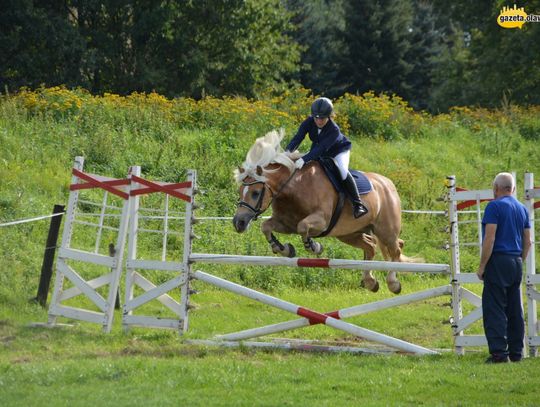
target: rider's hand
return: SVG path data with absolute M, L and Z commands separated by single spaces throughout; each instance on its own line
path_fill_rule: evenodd
M 295 161 L 295 166 L 297 169 L 301 169 L 303 166 L 305 162 L 304 161 L 302 158 L 299 158 L 299 159 Z

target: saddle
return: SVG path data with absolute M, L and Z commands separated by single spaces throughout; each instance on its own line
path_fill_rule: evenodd
M 342 185 L 340 173 L 338 168 L 333 158 L 327 157 L 322 157 L 317 160 L 320 164 L 331 183 L 338 194 L 338 201 L 332 215 L 328 228 L 316 237 L 323 237 L 329 234 L 336 224 L 341 214 L 346 198 L 346 193 Z M 373 188 L 371 182 L 364 173 L 356 170 L 349 170 L 356 183 L 360 196 L 369 193 Z

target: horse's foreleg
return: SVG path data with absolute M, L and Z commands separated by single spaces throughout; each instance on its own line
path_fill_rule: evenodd
M 323 252 L 323 248 L 322 244 L 313 240 L 311 236 L 317 236 L 325 230 L 327 226 L 327 222 L 325 218 L 319 214 L 315 213 L 308 216 L 300 221 L 297 226 L 297 231 L 299 235 L 301 235 L 304 245 L 305 249 L 312 252 L 317 255 Z
M 271 218 L 262 223 L 261 228 L 262 233 L 265 235 L 266 239 L 270 245 L 273 253 L 278 254 L 285 257 L 296 257 L 296 251 L 293 245 L 287 243 L 284 245 L 278 240 L 272 232 L 277 229 L 279 231 L 278 225 L 275 224 L 274 220 Z

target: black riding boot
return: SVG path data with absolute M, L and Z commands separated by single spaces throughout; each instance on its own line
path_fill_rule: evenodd
M 368 209 L 367 208 L 362 201 L 359 195 L 357 187 L 353 177 L 349 172 L 346 179 L 342 181 L 344 187 L 347 192 L 352 203 L 353 209 L 353 214 L 356 219 L 368 213 Z

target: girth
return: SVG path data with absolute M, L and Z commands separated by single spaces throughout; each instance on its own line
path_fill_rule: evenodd
M 331 219 L 327 228 L 327 229 L 317 236 L 313 236 L 316 237 L 323 237 L 328 235 L 333 229 L 337 223 L 342 212 L 343 207 L 345 202 L 345 193 L 339 191 L 338 196 L 338 201 L 332 215 Z

